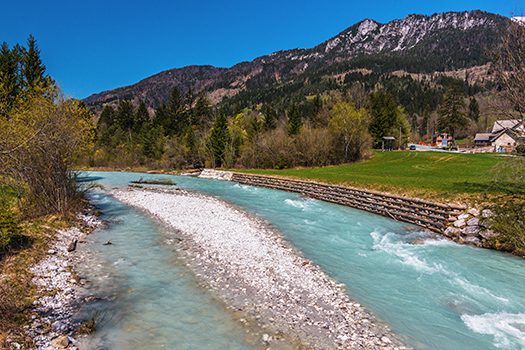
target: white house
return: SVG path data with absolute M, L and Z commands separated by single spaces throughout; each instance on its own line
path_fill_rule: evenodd
M 518 144 L 523 143 L 525 139 L 525 124 L 523 120 L 514 119 L 512 120 L 499 120 L 494 123 L 491 133 L 477 133 L 474 140 L 476 147 L 481 147 L 492 146 L 494 152 L 512 152 Z

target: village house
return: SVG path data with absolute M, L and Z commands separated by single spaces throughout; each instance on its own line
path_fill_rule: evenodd
M 446 133 L 437 133 L 433 135 L 432 142 L 432 146 L 436 147 L 447 148 L 453 145 L 454 141 L 454 139 L 452 135 L 445 132 Z
M 491 147 L 491 150 L 495 152 L 503 152 L 508 153 L 513 152 L 518 144 L 524 143 L 525 139 L 525 124 L 523 120 L 515 119 L 510 120 L 499 120 L 494 123 L 491 133 L 479 133 L 475 135 L 474 142 L 476 147 Z

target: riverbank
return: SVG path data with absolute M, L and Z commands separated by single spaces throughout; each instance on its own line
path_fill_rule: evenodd
M 116 198 L 130 205 L 143 209 L 174 230 L 174 236 L 181 240 L 182 252 L 192 270 L 218 296 L 247 320 L 255 323 L 267 331 L 262 340 L 271 345 L 274 339 L 301 344 L 299 348 L 332 349 L 355 349 L 370 348 L 403 349 L 401 342 L 385 325 L 379 322 L 360 305 L 349 299 L 344 289 L 308 260 L 301 256 L 280 234 L 269 228 L 267 224 L 217 199 L 180 190 L 127 189 L 112 191 Z
M 82 287 L 75 275 L 75 266 L 82 262 L 82 257 L 76 254 L 72 242 L 79 242 L 100 223 L 94 214 L 80 214 L 75 222 L 65 222 L 57 218 L 50 218 L 26 225 L 23 232 L 27 236 L 28 246 L 3 260 L 1 278 L 4 307 L 10 307 L 11 316 L 4 314 L 2 322 L 6 322 L 10 319 L 17 320 L 6 331 L 0 339 L 0 348 L 13 349 L 61 349 L 66 347 L 76 349 L 77 340 L 76 331 L 79 325 L 72 319 L 81 304 Z M 11 302 L 17 299 L 17 303 Z
M 31 317 L 31 322 L 26 333 L 33 339 L 35 349 L 60 349 L 67 348 L 73 350 L 78 349 L 79 338 L 78 329 L 82 324 L 74 320 L 74 316 L 78 311 L 82 302 L 84 289 L 82 280 L 77 277 L 75 267 L 82 263 L 82 257 L 76 251 L 77 244 L 82 244 L 84 237 L 102 223 L 92 214 L 85 215 L 81 214 L 78 218 L 80 225 L 60 230 L 56 233 L 56 238 L 49 248 L 46 257 L 30 268 L 30 272 L 34 275 L 33 282 L 37 287 L 36 297 Z

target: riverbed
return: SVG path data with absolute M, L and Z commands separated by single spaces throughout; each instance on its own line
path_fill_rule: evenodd
M 127 186 L 129 180 L 141 178 L 172 178 L 182 188 L 199 191 L 229 202 L 265 220 L 284 235 L 294 246 L 336 280 L 344 284 L 349 295 L 386 323 L 410 346 L 420 349 L 520 349 L 525 347 L 525 261 L 507 254 L 458 245 L 422 231 L 416 227 L 357 210 L 302 197 L 296 194 L 236 184 L 231 182 L 181 177 L 124 173 L 89 173 L 91 177 L 108 189 Z M 111 342 L 110 348 L 136 348 L 149 342 L 149 348 L 254 348 L 262 346 L 259 337 L 249 333 L 233 313 L 199 286 L 189 270 L 178 261 L 176 249 L 169 242 L 169 232 L 146 215 L 122 204 L 103 192 L 97 192 L 91 198 L 109 222 L 108 228 L 95 231 L 84 248 L 91 258 L 86 263 L 84 272 L 103 299 L 90 305 L 88 311 L 101 310 L 110 316 L 102 316 L 102 327 L 94 337 L 98 342 Z M 112 245 L 101 245 L 111 239 Z

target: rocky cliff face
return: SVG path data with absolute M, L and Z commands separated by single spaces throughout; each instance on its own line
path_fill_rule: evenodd
M 166 100 L 171 90 L 175 87 L 183 91 L 206 92 L 215 103 L 227 96 L 233 96 L 244 91 L 253 91 L 275 87 L 321 73 L 335 76 L 349 69 L 364 68 L 388 73 L 397 70 L 427 73 L 467 68 L 485 64 L 490 61 L 490 52 L 499 40 L 501 30 L 505 27 L 509 19 L 498 15 L 477 11 L 435 14 L 431 16 L 411 15 L 401 20 L 396 20 L 383 24 L 370 19 L 366 19 L 350 27 L 336 36 L 313 48 L 281 51 L 227 68 L 218 68 L 210 66 L 191 66 L 164 71 L 130 86 L 120 88 L 92 95 L 84 100 L 88 105 L 97 106 L 120 99 L 144 99 L 152 106 L 156 106 Z

